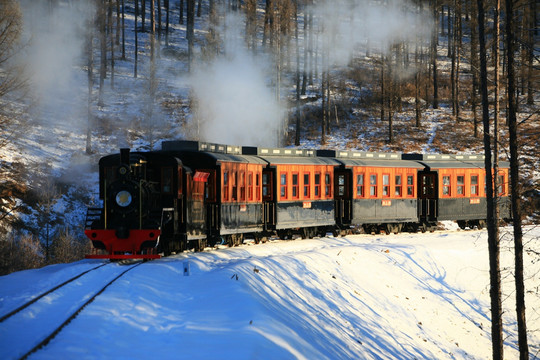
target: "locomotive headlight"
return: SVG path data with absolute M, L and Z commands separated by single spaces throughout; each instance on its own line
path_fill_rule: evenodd
M 119 192 L 118 193 L 116 196 L 116 201 L 118 205 L 122 207 L 126 207 L 130 205 L 132 201 L 132 195 L 127 191 L 124 190 Z

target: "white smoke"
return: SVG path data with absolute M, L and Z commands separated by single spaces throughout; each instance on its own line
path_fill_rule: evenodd
M 219 32 L 222 36 L 224 55 L 209 63 L 202 63 L 194 69 L 190 82 L 196 102 L 194 121 L 198 138 L 213 142 L 267 146 L 279 146 L 279 130 L 284 122 L 285 112 L 284 106 L 276 100 L 276 88 L 268 86 L 268 79 L 272 79 L 276 76 L 274 70 L 276 66 L 273 59 L 258 57 L 246 50 L 244 41 L 245 19 L 236 13 L 225 13 L 225 19 Z M 393 0 L 381 1 L 359 0 L 333 0 L 320 2 L 304 11 L 312 11 L 315 18 L 314 25 L 318 43 L 317 48 L 319 54 L 327 54 L 327 67 L 336 68 L 346 66 L 358 51 L 365 51 L 368 46 L 371 52 L 386 53 L 392 44 L 403 42 L 427 41 L 430 37 L 433 29 L 432 17 L 427 10 L 421 12 L 412 2 Z M 324 61 L 318 61 L 318 67 L 322 66 Z M 298 25 L 302 34 L 302 25 Z
M 81 71 L 87 24 L 87 19 L 95 13 L 90 1 L 59 2 L 54 5 L 47 1 L 22 0 L 21 5 L 23 12 L 24 30 L 28 45 L 25 58 L 20 60 L 26 64 L 26 68 L 29 72 L 31 95 L 34 103 L 33 116 L 43 123 L 51 125 L 63 123 L 72 125 L 85 114 L 87 97 L 88 93 L 85 72 Z
M 227 13 L 223 28 L 223 41 L 224 55 L 217 58 L 210 63 L 203 63 L 194 69 L 190 81 L 192 90 L 197 102 L 195 113 L 196 126 L 200 138 L 205 141 L 224 143 L 264 146 L 278 146 L 278 132 L 285 113 L 276 98 L 275 90 L 268 86 L 267 79 L 273 75 L 268 73 L 268 69 L 273 69 L 271 63 L 261 57 L 257 57 L 245 49 L 241 34 L 243 30 L 243 17 L 232 13 Z
M 329 56 L 329 66 L 345 66 L 349 62 L 355 51 L 366 51 L 369 47 L 370 52 L 387 53 L 391 45 L 398 43 L 413 43 L 419 41 L 428 41 L 434 29 L 434 22 L 427 4 L 423 10 L 409 0 L 389 0 L 383 1 L 361 0 L 334 0 L 330 1 L 323 1 L 312 7 L 312 11 L 317 19 L 320 33 L 320 45 Z

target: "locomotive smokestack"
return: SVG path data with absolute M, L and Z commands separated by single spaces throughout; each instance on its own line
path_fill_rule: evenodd
M 123 164 L 130 164 L 130 149 L 128 148 L 121 148 L 120 151 L 120 155 L 121 155 L 120 159 L 120 163 Z

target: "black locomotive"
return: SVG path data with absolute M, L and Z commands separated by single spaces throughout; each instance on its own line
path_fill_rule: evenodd
M 99 163 L 99 188 L 104 207 L 88 209 L 85 232 L 96 250 L 89 258 L 155 258 L 191 248 L 197 250 L 220 243 L 235 245 L 242 243 L 246 236 L 258 242 L 276 234 L 282 238 L 323 236 L 330 231 L 336 235 L 360 227 L 369 233 L 433 230 L 439 220 L 456 220 L 460 227 L 484 227 L 486 216 L 484 156 L 397 154 L 324 150 L 282 149 L 232 146 L 191 141 L 163 142 L 162 151 L 136 152 L 121 148 L 120 153 L 103 157 Z M 508 163 L 502 163 L 498 175 L 501 212 L 503 218 L 510 218 L 508 194 Z

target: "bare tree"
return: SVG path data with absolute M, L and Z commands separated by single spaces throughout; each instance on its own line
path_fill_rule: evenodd
M 94 126 L 93 121 L 93 117 L 91 109 L 93 87 L 94 83 L 93 78 L 93 65 L 94 59 L 93 54 L 93 37 L 94 39 L 93 25 L 94 19 L 91 15 L 87 23 L 86 36 L 86 44 L 85 44 L 87 60 L 87 75 L 88 85 L 87 118 L 86 141 L 86 154 L 92 154 L 92 130 Z
M 191 68 L 191 64 L 193 60 L 194 33 L 195 9 L 195 0 L 187 0 L 187 24 L 186 35 L 188 43 L 188 68 Z
M 470 97 L 471 99 L 471 105 L 473 116 L 474 136 L 475 138 L 479 136 L 478 131 L 478 118 L 477 114 L 478 98 L 478 86 L 479 88 L 478 79 L 479 70 L 478 47 L 477 16 L 477 8 L 471 0 L 470 5 L 471 20 L 470 25 L 471 32 L 470 55 L 470 61 L 472 76 L 472 84 Z
M 138 74 L 138 36 L 137 19 L 139 15 L 139 0 L 135 0 L 135 6 L 134 27 L 134 33 L 135 37 L 134 42 L 135 42 L 134 61 L 134 77 L 137 78 Z
M 274 15 L 275 9 L 274 11 L 275 3 L 274 5 L 275 0 L 266 0 L 265 12 L 263 28 L 263 36 L 262 43 L 263 47 L 266 46 L 266 42 L 268 41 L 271 48 L 273 46 L 274 36 Z
M 433 31 L 433 35 L 431 39 L 431 54 L 433 77 L 433 108 L 437 110 L 439 101 L 438 94 L 438 81 L 437 58 L 437 54 L 438 36 L 436 31 Z M 437 0 L 433 1 L 433 13 L 435 21 L 435 28 L 437 28 L 438 11 L 437 6 Z
M 516 98 L 514 60 L 515 38 L 513 30 L 514 23 L 513 19 L 514 15 L 514 0 L 506 0 L 506 37 L 507 83 L 508 113 L 507 118 L 509 130 L 510 144 L 510 166 L 511 184 L 512 212 L 514 231 L 515 263 L 516 305 L 518 329 L 518 339 L 520 355 L 520 360 L 529 360 L 525 309 L 525 293 L 523 267 L 523 237 L 521 223 L 520 175 L 519 164 L 517 122 L 517 118 L 516 114 L 517 110 Z
M 298 5 L 297 0 L 295 0 L 296 4 L 295 9 L 296 9 L 295 14 L 295 30 L 296 52 L 296 117 L 295 140 L 295 145 L 298 146 L 300 145 L 301 120 L 300 99 L 301 92 L 300 87 L 300 57 L 299 36 L 299 32 L 298 27 L 299 29 L 298 18 Z
M 98 105 L 103 107 L 104 103 L 104 82 L 106 78 L 107 72 L 107 47 L 106 24 L 106 15 L 107 0 L 100 0 L 98 6 L 98 14 L 97 14 L 100 39 L 100 69 L 99 88 L 99 92 Z
M 246 42 L 249 49 L 250 47 L 254 53 L 256 51 L 257 29 L 257 4 L 256 0 L 248 0 L 245 2 L 246 20 Z
M 22 47 L 20 40 L 22 32 L 22 15 L 18 1 L 12 0 L 0 1 L 0 99 L 9 94 L 12 94 L 25 88 L 26 84 L 26 80 L 23 67 L 19 66 L 14 62 L 14 58 Z M 3 136 L 5 126 L 10 123 L 13 117 L 0 106 L 0 127 Z M 0 140 L 0 146 L 5 143 Z
M 20 237 L 12 234 L 4 241 L 0 241 L 0 275 L 5 275 L 12 272 L 40 267 L 44 265 L 44 261 L 42 253 L 42 249 L 39 240 L 29 235 L 22 236 Z
M 483 0 L 477 0 L 478 10 L 478 15 L 480 58 L 480 83 L 482 107 L 482 116 L 484 128 L 484 139 L 486 182 L 487 214 L 488 240 L 490 273 L 491 320 L 492 324 L 491 334 L 492 336 L 492 354 L 494 360 L 503 360 L 503 336 L 502 313 L 501 290 L 500 259 L 499 233 L 494 211 L 492 161 L 491 140 L 489 131 L 490 127 L 488 90 L 487 77 L 487 69 L 485 31 L 485 16 Z
M 47 176 L 38 186 L 38 198 L 39 216 L 38 225 L 43 233 L 40 238 L 45 240 L 45 261 L 49 263 L 50 255 L 51 236 L 54 231 L 54 226 L 56 222 L 57 216 L 54 210 L 54 206 L 58 201 L 62 194 L 61 193 L 54 178 Z
M 53 240 L 51 246 L 51 261 L 55 263 L 67 263 L 79 260 L 84 258 L 84 255 L 90 252 L 90 243 L 87 239 L 83 240 L 76 238 L 74 234 L 68 229 L 62 229 Z

